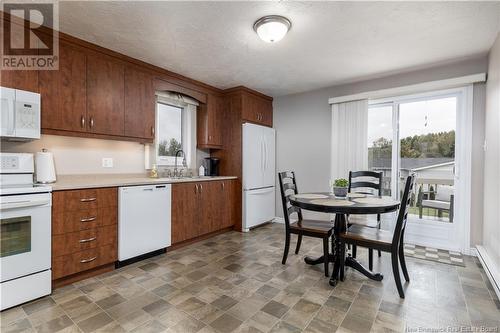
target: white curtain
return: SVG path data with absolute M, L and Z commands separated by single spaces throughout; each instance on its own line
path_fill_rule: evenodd
M 368 112 L 368 100 L 359 100 L 344 103 L 332 104 L 332 120 L 331 177 L 332 180 L 339 178 L 348 178 L 349 171 L 362 170 L 366 170 L 368 166 L 367 132 Z

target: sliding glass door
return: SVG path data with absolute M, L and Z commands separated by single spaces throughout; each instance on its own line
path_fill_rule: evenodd
M 430 97 L 399 103 L 399 170 L 400 174 L 398 186 L 401 192 L 406 176 L 410 173 L 414 173 L 416 177 L 415 193 L 412 193 L 411 207 L 409 213 L 409 221 L 413 223 L 453 223 L 454 193 L 455 141 L 457 105 L 457 95 Z
M 392 196 L 393 191 L 391 186 L 393 174 L 393 160 L 392 156 L 393 152 L 393 148 L 392 144 L 393 138 L 393 107 L 392 102 L 388 104 L 384 104 L 374 105 L 369 108 L 368 115 L 368 166 L 369 170 L 377 171 L 383 173 L 382 195 L 387 196 Z
M 461 215 L 457 221 L 457 193 L 462 205 L 470 205 L 470 200 L 466 203 L 464 193 L 458 193 L 460 186 L 457 187 L 458 178 L 456 170 L 460 169 L 460 159 L 456 159 L 457 151 L 465 149 L 463 141 L 457 138 L 460 132 L 465 135 L 463 123 L 465 119 L 462 115 L 464 108 L 464 93 L 459 89 L 411 96 L 403 96 L 385 100 L 371 101 L 368 113 L 368 161 L 369 169 L 383 173 L 383 194 L 399 199 L 403 190 L 405 179 L 411 173 L 416 174 L 416 183 L 411 198 L 411 205 L 408 217 L 407 240 L 411 243 L 445 249 L 458 250 L 463 248 L 463 236 L 461 223 L 466 219 Z

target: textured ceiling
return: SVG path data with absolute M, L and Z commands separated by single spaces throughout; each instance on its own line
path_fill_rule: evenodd
M 143 2 L 113 1 L 96 2 L 76 1 L 72 2 L 60 2 L 60 29 L 64 32 L 220 88 L 242 85 L 276 96 L 305 91 L 435 64 L 486 53 L 492 45 L 500 26 L 500 2 L 235 2 L 173 2 L 153 1 Z M 255 20 L 267 14 L 284 15 L 292 21 L 292 29 L 282 41 L 276 44 L 268 44 L 260 40 L 251 28 Z

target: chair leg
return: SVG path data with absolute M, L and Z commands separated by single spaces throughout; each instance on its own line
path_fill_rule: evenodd
M 286 234 L 285 245 L 283 257 L 282 262 L 283 265 L 287 263 L 286 262 L 289 250 L 290 244 L 290 233 L 287 232 Z
M 391 252 L 391 256 L 392 266 L 394 278 L 398 291 L 400 298 L 405 298 L 405 297 L 400 277 L 399 269 L 398 254 L 396 250 L 395 252 Z
M 323 237 L 323 248 L 324 262 L 324 266 L 325 276 L 328 277 L 329 277 L 329 237 L 325 237 L 324 239 Z
M 407 282 L 411 281 L 410 280 L 405 260 L 404 251 L 404 245 L 402 241 L 401 240 L 399 247 L 399 259 L 403 273 L 404 277 Z
M 369 250 L 369 270 L 372 271 L 373 269 L 373 249 L 369 249 L 368 252 Z
M 378 229 L 380 230 L 381 229 L 380 216 L 379 214 Z M 382 251 L 378 250 L 378 255 L 379 259 L 381 256 L 381 252 Z
M 297 243 L 296 245 L 295 254 L 298 254 L 301 246 L 302 239 L 302 235 L 300 234 L 299 233 Z
M 356 258 L 357 252 L 357 246 L 353 244 L 352 247 L 352 257 L 355 258 Z

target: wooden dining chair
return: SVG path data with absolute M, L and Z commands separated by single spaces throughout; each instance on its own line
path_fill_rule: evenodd
M 405 280 L 408 282 L 410 281 L 406 265 L 404 254 L 404 235 L 407 221 L 408 209 L 414 184 L 414 174 L 407 177 L 394 232 L 392 233 L 388 231 L 358 225 L 354 225 L 339 235 L 340 244 L 341 258 L 345 258 L 345 250 L 346 244 L 357 245 L 368 248 L 391 253 L 392 269 L 399 295 L 402 299 L 405 297 L 400 277 L 399 268 L 400 263 Z M 344 272 L 344 260 L 341 260 L 340 278 L 343 280 Z
M 349 183 L 348 191 L 357 193 L 382 196 L 382 172 L 368 171 L 349 171 Z M 355 225 L 360 225 L 380 229 L 380 222 L 381 218 L 380 214 L 377 214 L 376 219 L 371 218 L 365 215 L 348 215 L 348 226 Z M 369 249 L 369 269 L 373 270 L 373 250 Z M 355 259 L 356 257 L 357 247 L 353 245 L 352 254 Z M 381 257 L 381 251 L 378 251 L 378 256 Z
M 283 266 L 286 262 L 289 250 L 291 234 L 297 234 L 298 238 L 295 253 L 298 254 L 301 246 L 303 236 L 318 238 L 323 239 L 324 266 L 325 276 L 329 276 L 329 240 L 333 233 L 333 224 L 329 221 L 314 220 L 308 219 L 303 219 L 301 209 L 290 204 L 289 197 L 294 194 L 298 194 L 295 173 L 290 171 L 279 172 L 279 178 L 283 208 L 286 235 L 284 252 L 282 262 Z M 291 218 L 292 214 L 296 214 L 297 218 L 292 222 Z

